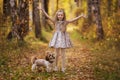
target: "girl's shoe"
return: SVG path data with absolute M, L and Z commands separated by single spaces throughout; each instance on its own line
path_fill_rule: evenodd
M 61 71 L 64 72 L 65 72 L 66 69 L 64 68 L 63 67 Z

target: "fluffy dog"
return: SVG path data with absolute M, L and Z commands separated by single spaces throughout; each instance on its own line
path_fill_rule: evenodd
M 51 72 L 53 68 L 53 62 L 55 61 L 55 57 L 53 53 L 49 51 L 45 52 L 48 54 L 46 55 L 45 59 L 38 59 L 37 57 L 33 56 L 31 60 L 32 64 L 32 66 L 31 70 L 34 71 L 39 67 L 45 67 L 47 72 Z

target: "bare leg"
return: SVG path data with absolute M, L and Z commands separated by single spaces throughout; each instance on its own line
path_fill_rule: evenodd
M 54 71 L 57 71 L 58 69 L 58 60 L 60 53 L 60 48 L 56 48 L 55 50 L 56 54 L 55 59 L 55 67 Z
M 66 63 L 65 65 L 66 62 L 66 58 L 65 60 L 66 56 L 65 53 L 65 49 L 61 48 L 61 52 L 62 64 L 62 72 L 65 72 L 66 67 Z

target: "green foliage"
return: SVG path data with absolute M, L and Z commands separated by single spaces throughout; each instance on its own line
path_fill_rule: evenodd
M 97 42 L 94 40 L 90 42 L 89 43 L 89 50 L 90 48 L 93 54 L 93 57 L 95 57 L 93 61 L 92 62 L 92 63 L 94 67 L 94 73 L 96 77 L 94 77 L 98 80 L 119 80 L 120 78 L 120 57 L 119 59 L 120 55 L 120 52 L 118 46 L 119 45 L 117 41 L 117 43 L 113 40 L 105 40 Z M 114 45 L 116 44 L 117 46 Z M 88 44 L 87 42 L 86 44 Z

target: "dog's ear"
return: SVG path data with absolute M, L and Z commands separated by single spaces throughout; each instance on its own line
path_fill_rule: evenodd
M 49 60 L 49 55 L 50 51 L 46 51 L 46 56 L 45 58 L 48 62 Z
M 49 61 L 49 57 L 47 55 L 45 59 L 48 61 Z

